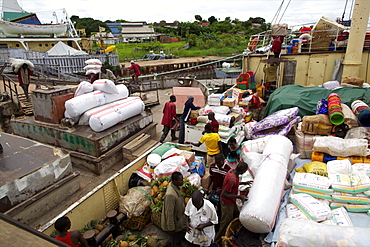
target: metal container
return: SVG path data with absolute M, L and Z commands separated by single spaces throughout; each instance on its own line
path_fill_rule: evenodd
M 33 90 L 32 98 L 32 102 L 35 120 L 41 121 L 43 122 L 59 124 L 61 119 L 64 117 L 64 113 L 65 109 L 64 104 L 66 100 L 73 98 L 73 95 L 68 87 L 58 87 L 56 86 L 51 89 L 41 89 Z

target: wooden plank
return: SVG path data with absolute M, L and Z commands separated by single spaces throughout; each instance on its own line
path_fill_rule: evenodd
M 137 149 L 134 153 L 131 154 L 135 157 L 138 157 L 144 153 L 152 147 L 158 143 L 158 141 L 152 140 L 149 141 L 142 146 L 141 147 L 138 151 Z
M 127 153 L 131 153 L 135 151 L 151 139 L 151 136 L 146 134 L 143 134 L 136 138 L 129 143 L 123 147 L 123 152 Z

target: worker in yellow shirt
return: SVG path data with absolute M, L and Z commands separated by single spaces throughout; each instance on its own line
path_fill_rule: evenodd
M 205 133 L 201 138 L 198 143 L 187 142 L 186 144 L 191 144 L 198 147 L 204 143 L 205 143 L 207 152 L 206 170 L 206 174 L 208 172 L 209 174 L 209 168 L 211 164 L 215 163 L 215 158 L 213 157 L 217 154 L 222 153 L 222 148 L 221 141 L 220 137 L 218 133 L 214 133 L 213 130 L 212 125 L 208 122 L 205 126 Z

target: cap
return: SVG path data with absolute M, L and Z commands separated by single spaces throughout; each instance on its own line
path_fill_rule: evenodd
M 133 61 L 132 59 L 130 63 L 134 63 L 134 59 Z
M 193 99 L 195 98 L 191 95 L 188 95 L 188 99 Z

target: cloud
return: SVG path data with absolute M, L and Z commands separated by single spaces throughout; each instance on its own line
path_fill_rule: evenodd
M 108 20 L 124 19 L 130 21 L 137 21 L 158 22 L 162 20 L 169 22 L 178 21 L 187 22 L 191 22 L 195 20 L 194 16 L 200 14 L 204 20 L 214 15 L 218 19 L 223 20 L 228 17 L 245 21 L 252 17 L 262 17 L 268 22 L 272 21 L 279 8 L 282 1 L 278 0 L 207 0 L 200 1 L 198 0 L 159 0 L 155 1 L 150 0 L 123 1 L 121 0 L 111 0 L 109 1 L 93 0 L 17 0 L 24 10 L 31 12 L 40 12 L 65 8 L 70 16 L 75 15 L 82 17 L 89 17 L 103 21 Z M 289 6 L 283 15 L 286 5 L 290 1 L 285 1 L 282 7 L 278 18 L 283 23 L 287 23 L 290 25 L 297 25 L 301 23 L 308 23 L 315 22 L 322 16 L 335 20 L 336 17 L 341 17 L 344 9 L 345 0 L 291 0 Z M 348 18 L 352 1 L 348 1 L 346 12 L 346 18 Z

